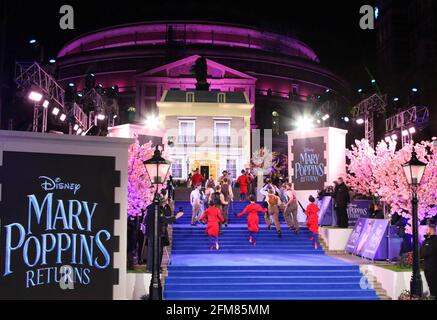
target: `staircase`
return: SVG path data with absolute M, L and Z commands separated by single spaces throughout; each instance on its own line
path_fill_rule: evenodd
M 168 300 L 375 300 L 379 299 L 374 290 L 361 288 L 363 276 L 360 267 L 326 256 L 322 248 L 315 250 L 312 245 L 309 232 L 305 227 L 299 236 L 288 230 L 287 226 L 283 225 L 283 235 L 280 239 L 274 230 L 268 231 L 260 214 L 260 231 L 257 241 L 257 247 L 253 247 L 248 241 L 246 219 L 237 219 L 234 214 L 241 212 L 247 203 L 235 203 L 233 210 L 230 210 L 230 226 L 224 229 L 219 241 L 221 246 L 220 251 L 209 252 L 209 243 L 202 225 L 191 227 L 191 206 L 185 202 L 178 202 L 175 209 L 182 208 L 186 214 L 173 228 L 172 264 L 168 267 L 168 276 L 165 282 L 164 297 Z

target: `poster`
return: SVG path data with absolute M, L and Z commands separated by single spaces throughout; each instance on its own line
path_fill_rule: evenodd
M 295 190 L 299 191 L 310 190 L 321 190 L 325 187 L 327 180 L 325 169 L 327 165 L 327 161 L 325 157 L 326 145 L 323 137 L 318 137 L 314 138 L 294 139 L 291 152 L 293 156 L 292 166 L 293 170 L 292 182 L 295 186 Z
M 369 215 L 369 206 L 372 202 L 368 200 L 354 200 L 348 205 L 347 212 L 350 226 L 354 226 L 359 218 L 364 217 L 368 217 Z
M 119 240 L 114 235 L 115 220 L 119 218 L 119 209 L 115 202 L 115 187 L 119 186 L 120 174 L 115 171 L 115 158 L 106 157 L 16 152 L 3 152 L 3 161 L 0 167 L 1 200 L 0 205 L 0 299 L 57 300 L 93 299 L 102 300 L 109 300 L 113 298 L 113 287 L 118 281 L 118 270 L 114 269 L 114 252 L 118 251 Z
M 355 249 L 357 246 L 361 235 L 366 224 L 367 219 L 363 218 L 359 218 L 356 223 L 355 227 L 350 237 L 346 247 L 346 252 L 351 254 L 354 253 Z
M 376 256 L 378 251 L 382 244 L 385 236 L 387 235 L 387 228 L 388 230 L 389 221 L 387 220 L 374 220 L 375 222 L 373 228 L 372 233 L 368 241 L 364 251 L 361 256 L 373 260 Z

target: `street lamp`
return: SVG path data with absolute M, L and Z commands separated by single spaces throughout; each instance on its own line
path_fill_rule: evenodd
M 413 148 L 411 160 L 402 166 L 409 185 L 412 187 L 413 195 L 412 205 L 413 227 L 413 272 L 410 285 L 410 292 L 411 296 L 421 297 L 423 293 L 423 285 L 421 276 L 420 265 L 419 233 L 418 208 L 417 188 L 420 184 L 427 165 L 417 158 L 417 154 Z
M 161 243 L 160 245 L 161 238 L 159 226 L 159 210 L 160 202 L 158 194 L 158 186 L 164 184 L 169 173 L 171 165 L 171 163 L 163 158 L 159 146 L 157 146 L 154 155 L 151 159 L 144 162 L 145 167 L 152 184 L 155 185 L 154 207 L 153 228 L 153 253 L 152 276 L 149 293 L 149 300 L 162 300 L 162 286 L 160 278 L 160 251 Z

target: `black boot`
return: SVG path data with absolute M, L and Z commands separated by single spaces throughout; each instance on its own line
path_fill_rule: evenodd
M 282 238 L 282 232 L 281 231 L 277 231 L 278 237 L 281 238 Z

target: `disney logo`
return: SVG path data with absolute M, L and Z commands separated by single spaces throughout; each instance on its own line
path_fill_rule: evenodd
M 72 183 L 64 183 L 61 178 L 52 179 L 48 177 L 44 176 L 39 177 L 39 179 L 43 181 L 41 185 L 42 189 L 46 191 L 63 190 L 68 190 L 73 191 L 73 192 L 75 196 L 80 189 L 81 189 L 81 185 L 80 184 Z

